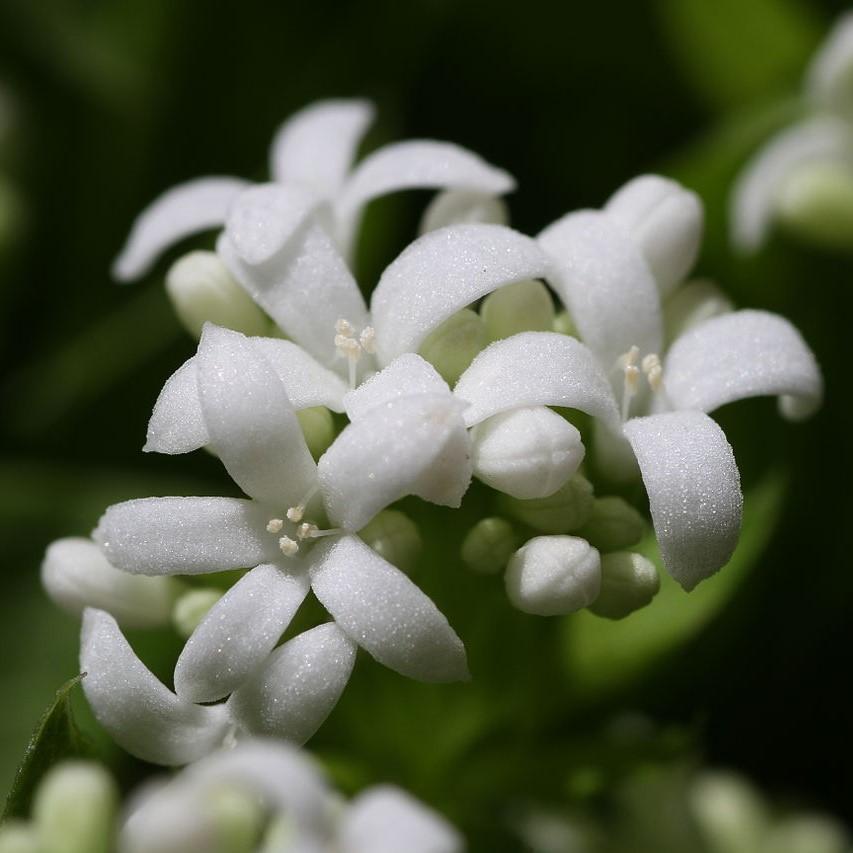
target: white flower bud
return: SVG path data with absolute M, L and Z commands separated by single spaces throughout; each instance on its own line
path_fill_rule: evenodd
M 765 836 L 761 848 L 761 853 L 850 853 L 850 838 L 844 827 L 835 819 L 829 816 L 817 814 L 799 814 L 784 817 L 771 827 Z
M 555 315 L 552 327 L 553 331 L 567 336 L 578 337 L 578 330 L 571 316 L 567 310 L 563 310 Z
M 696 279 L 689 282 L 674 292 L 664 304 L 663 315 L 667 343 L 671 343 L 685 332 L 714 317 L 731 312 L 734 308 L 733 303 L 714 282 L 704 279 Z
M 487 342 L 484 324 L 479 314 L 469 308 L 461 310 L 450 317 L 430 334 L 420 347 L 420 355 L 434 366 L 437 371 L 447 383 L 453 386 L 477 354 L 483 349 Z
M 599 594 L 601 575 L 599 553 L 584 540 L 570 536 L 541 536 L 530 540 L 512 556 L 506 569 L 505 582 L 508 596 L 513 605 L 524 612 L 539 615 L 560 615 L 574 612 L 591 604 Z
M 169 624 L 173 603 L 184 587 L 175 578 L 167 576 L 149 577 L 129 574 L 112 566 L 97 545 L 87 538 L 65 538 L 52 543 L 47 550 L 41 569 L 42 583 L 51 599 L 62 608 L 79 617 L 86 607 L 95 607 L 107 611 L 123 626 L 134 628 L 150 628 Z
M 642 515 L 623 499 L 617 496 L 609 496 L 594 500 L 591 516 L 587 522 L 578 532 L 594 546 L 604 552 L 622 550 L 637 544 L 646 530 L 646 522 Z
M 848 12 L 840 17 L 812 61 L 806 77 L 806 87 L 808 95 L 820 106 L 853 117 L 853 13 Z
M 545 406 L 516 409 L 493 416 L 472 429 L 472 459 L 475 475 L 487 485 L 520 499 L 542 498 L 554 494 L 577 471 L 584 457 L 585 451 L 579 431 L 570 423 Z
M 383 558 L 407 573 L 414 569 L 423 547 L 423 543 L 417 526 L 408 516 L 397 510 L 384 510 L 374 517 L 359 533 L 360 537 Z
M 207 792 L 205 809 L 210 815 L 211 823 L 215 830 L 217 849 L 225 853 L 252 853 L 256 848 L 264 823 L 264 812 L 261 801 L 258 796 L 233 786 L 222 786 Z
M 487 340 L 491 342 L 525 331 L 552 331 L 555 318 L 555 312 L 553 300 L 546 286 L 541 281 L 527 280 L 500 288 L 490 294 L 484 299 L 480 309 L 480 314 L 485 325 Z
M 461 555 L 464 563 L 472 570 L 486 574 L 496 573 L 503 570 L 518 544 L 518 538 L 512 525 L 504 519 L 496 517 L 490 517 L 479 520 L 467 534 L 461 546 Z
M 636 241 L 656 280 L 661 293 L 668 293 L 682 281 L 694 264 L 700 247 L 703 227 L 703 209 L 698 196 L 674 181 L 657 175 L 643 175 L 628 182 L 609 199 L 604 208 Z
M 0 853 L 45 853 L 40 844 L 36 829 L 33 825 L 24 821 L 13 819 L 7 819 L 0 828 Z
M 580 474 L 576 474 L 562 487 L 551 496 L 529 500 L 520 500 L 505 496 L 500 496 L 500 502 L 503 509 L 515 518 L 544 533 L 565 533 L 577 530 L 585 524 L 591 516 L 594 504 L 593 488 L 590 482 Z
M 177 633 L 184 638 L 188 638 L 198 626 L 210 610 L 223 595 L 223 591 L 211 588 L 197 588 L 184 593 L 175 603 L 172 613 L 172 622 Z
M 237 284 L 224 264 L 214 252 L 194 251 L 177 260 L 168 271 L 166 278 L 166 289 L 178 317 L 186 329 L 196 338 L 200 337 L 203 324 L 208 321 L 250 335 L 265 335 L 269 331 L 270 321 L 244 290 Z
M 766 807 L 759 793 L 744 779 L 733 773 L 718 771 L 708 771 L 698 776 L 689 787 L 687 798 L 690 812 L 709 850 L 721 853 L 752 853 L 765 849 L 762 844 L 768 830 L 769 820 Z
M 659 590 L 660 582 L 655 566 L 652 562 L 640 554 L 625 552 L 615 552 L 601 556 L 601 587 L 599 596 L 589 607 L 590 611 L 599 616 L 611 619 L 621 619 L 650 603 Z
M 64 762 L 53 767 L 42 780 L 36 792 L 33 804 L 33 819 L 42 848 L 51 853 L 109 853 L 113 848 L 114 822 L 119 802 L 119 793 L 110 775 L 98 765 L 86 762 Z
M 509 212 L 506 204 L 501 198 L 468 190 L 447 190 L 435 196 L 425 211 L 420 224 L 419 233 L 423 234 L 450 225 L 468 223 L 478 223 L 507 225 L 509 221 Z
M 296 415 L 305 438 L 309 450 L 313 458 L 317 460 L 331 444 L 335 437 L 335 427 L 333 418 L 330 411 L 326 407 L 318 406 L 296 411 Z

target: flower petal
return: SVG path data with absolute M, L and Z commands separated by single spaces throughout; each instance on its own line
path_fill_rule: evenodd
M 337 192 L 348 174 L 360 141 L 374 117 L 375 109 L 369 101 L 357 99 L 329 99 L 312 104 L 296 113 L 281 125 L 274 138 L 270 154 L 271 159 L 270 170 L 274 180 L 280 183 L 294 182 L 310 186 L 322 197 L 329 197 Z
M 573 337 L 550 332 L 523 332 L 492 344 L 480 353 L 460 378 L 454 390 L 455 397 L 470 404 L 463 415 L 467 425 L 472 426 L 498 413 L 516 408 L 538 405 L 559 406 L 578 409 L 603 420 L 617 428 L 620 423 L 616 402 L 608 380 L 591 351 Z
M 346 853 L 398 853 L 402 850 L 412 853 L 462 853 L 465 844 L 457 831 L 439 814 L 421 803 L 402 790 L 393 786 L 382 785 L 370 788 L 355 798 L 343 816 L 339 832 L 339 848 Z
M 722 430 L 711 418 L 701 412 L 682 411 L 631 419 L 623 429 L 635 452 L 649 498 L 651 514 L 665 567 L 684 589 L 689 591 L 728 562 L 736 546 L 741 526 L 742 502 L 739 474 L 732 450 Z
M 137 574 L 198 574 L 252 566 L 281 557 L 275 538 L 264 532 L 270 514 L 253 501 L 221 497 L 166 497 L 131 500 L 111 506 L 101 518 L 93 537 L 114 567 Z
M 830 32 L 811 61 L 806 78 L 808 95 L 820 105 L 834 112 L 849 113 L 851 108 L 851 96 L 850 75 L 853 62 L 853 14 L 848 12 L 839 16 Z
M 354 390 L 349 392 L 344 399 L 344 404 L 348 418 L 352 421 L 359 419 L 370 410 L 381 404 L 392 401 L 403 396 L 419 394 L 450 394 L 450 388 L 431 364 L 415 353 L 404 353 L 386 367 L 363 382 Z
M 657 284 L 637 244 L 609 214 L 596 211 L 581 211 L 569 214 L 551 225 L 539 237 L 539 242 L 554 260 L 556 270 L 551 282 L 567 306 L 584 342 L 590 347 L 608 368 L 635 344 L 642 353 L 660 353 L 662 338 L 661 310 Z
M 416 495 L 434 503 L 458 507 L 472 477 L 468 434 L 460 413 L 462 407 L 450 393 L 399 397 L 371 410 L 343 430 L 319 461 L 318 470 L 321 491 L 328 516 L 333 524 L 355 532 L 361 529 L 382 509 L 405 495 Z
M 548 258 L 532 239 L 504 226 L 487 224 L 463 224 L 440 229 L 422 236 L 401 253 L 385 270 L 372 296 L 372 307 L 378 357 L 381 364 L 386 364 L 402 353 L 415 351 L 432 330 L 460 309 L 496 289 L 519 281 L 547 277 L 551 268 Z
M 733 401 L 755 396 L 780 395 L 784 413 L 792 417 L 806 417 L 820 406 L 823 390 L 822 376 L 814 356 L 798 331 L 785 318 L 763 311 L 743 310 L 711 319 L 685 333 L 675 341 L 667 356 L 664 369 L 665 388 L 670 402 L 677 409 L 697 409 L 706 413 Z
M 485 223 L 509 225 L 509 212 L 506 203 L 495 195 L 466 190 L 451 189 L 440 193 L 431 201 L 424 213 L 420 224 L 419 233 L 423 234 L 446 226 L 464 223 Z
M 198 388 L 211 446 L 235 481 L 250 496 L 284 509 L 297 504 L 316 482 L 316 469 L 286 390 L 268 361 L 258 351 L 250 339 L 234 331 L 206 323 L 197 353 Z
M 162 195 L 144 210 L 135 221 L 126 243 L 112 268 L 113 277 L 121 281 L 131 281 L 145 274 L 160 254 L 176 242 L 201 231 L 218 227 L 224 224 L 231 204 L 248 185 L 244 180 L 228 177 L 212 177 L 198 179 L 176 186 Z
M 356 536 L 342 536 L 320 543 L 312 553 L 311 581 L 314 593 L 342 630 L 381 663 L 402 674 L 422 681 L 445 682 L 469 678 L 463 644 L 434 603 L 398 569 L 383 559 Z
M 220 598 L 189 638 L 177 662 L 174 675 L 175 691 L 181 697 L 194 702 L 209 702 L 223 698 L 237 688 L 252 670 L 265 659 L 276 645 L 310 589 L 308 574 L 289 562 L 286 570 L 274 564 L 262 564 L 246 574 Z
M 158 681 L 137 657 L 125 639 L 113 618 L 103 611 L 88 609 L 84 615 L 81 642 L 80 666 L 85 675 L 82 685 L 95 717 L 121 747 L 143 760 L 161 764 L 174 765 L 189 763 L 208 753 L 220 745 L 227 732 L 230 722 L 224 708 L 198 706 L 179 698 Z
M 321 725 L 334 707 L 348 682 L 355 660 L 355 646 L 334 623 L 326 623 L 296 636 L 274 651 L 268 658 L 230 698 L 228 708 L 234 720 L 248 733 L 279 737 L 300 744 L 308 740 Z

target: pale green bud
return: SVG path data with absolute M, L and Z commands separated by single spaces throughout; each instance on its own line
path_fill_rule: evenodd
M 36 829 L 33 825 L 24 821 L 12 819 L 6 820 L 0 828 L 0 853 L 50 853 L 44 850 L 40 845 Z
M 659 590 L 660 582 L 655 566 L 652 562 L 640 554 L 627 552 L 615 552 L 601 556 L 601 587 L 599 596 L 589 608 L 596 615 L 611 619 L 621 619 L 650 603 Z
M 114 822 L 119 803 L 119 793 L 110 775 L 101 766 L 87 762 L 69 761 L 54 766 L 43 779 L 36 792 L 32 809 L 33 819 L 42 848 L 50 853 L 109 853 L 113 848 Z
M 192 336 L 199 339 L 204 323 L 208 321 L 250 335 L 266 335 L 269 330 L 269 319 L 237 283 L 224 264 L 214 252 L 194 251 L 177 260 L 168 271 L 166 278 L 166 289 L 179 319 Z
M 276 816 L 270 821 L 259 849 L 259 853 L 287 853 L 295 847 L 298 841 L 298 830 L 292 816 L 282 814 Z
M 304 435 L 309 451 L 316 461 L 331 444 L 335 437 L 335 427 L 333 418 L 330 411 L 326 407 L 318 406 L 296 411 L 297 418 Z
M 756 853 L 762 849 L 761 841 L 765 836 L 769 821 L 765 804 L 757 791 L 738 775 L 726 772 L 705 772 L 698 776 L 688 791 L 688 802 L 690 810 L 710 853 Z
M 406 572 L 413 571 L 422 550 L 423 544 L 417 525 L 407 516 L 398 510 L 384 510 L 377 515 L 359 533 L 360 537 L 384 559 Z
M 551 496 L 529 500 L 521 500 L 502 495 L 498 498 L 502 508 L 515 518 L 544 533 L 567 533 L 580 529 L 590 518 L 593 510 L 594 500 L 592 484 L 582 475 L 576 474 L 561 488 Z
M 420 224 L 419 233 L 423 234 L 450 225 L 466 223 L 488 223 L 506 225 L 509 220 L 509 212 L 506 204 L 501 198 L 471 190 L 457 189 L 450 189 L 436 195 L 425 211 Z
M 487 517 L 476 523 L 467 534 L 461 546 L 461 555 L 464 563 L 472 570 L 482 573 L 496 573 L 503 570 L 518 545 L 518 537 L 511 523 L 499 517 Z
M 552 331 L 555 318 L 555 312 L 552 298 L 546 286 L 541 281 L 529 280 L 499 288 L 484 299 L 480 309 L 480 314 L 484 323 L 488 341 L 495 341 L 525 331 Z
M 828 816 L 816 814 L 801 814 L 783 818 L 772 827 L 765 837 L 762 845 L 757 849 L 762 853 L 850 853 L 850 839 L 844 827 L 836 820 Z
M 686 331 L 714 317 L 731 312 L 734 308 L 733 303 L 714 282 L 704 279 L 697 279 L 689 282 L 674 292 L 664 304 L 663 315 L 666 338 L 669 344 Z
M 622 550 L 637 544 L 645 533 L 646 525 L 644 517 L 633 507 L 617 495 L 595 499 L 589 519 L 580 530 L 579 534 L 602 552 Z
M 188 638 L 223 594 L 222 590 L 207 588 L 197 588 L 187 592 L 179 598 L 175 604 L 172 614 L 172 622 L 178 634 L 184 638 Z
M 434 366 L 437 371 L 452 387 L 477 354 L 483 349 L 487 342 L 485 327 L 480 315 L 471 309 L 465 308 L 450 317 L 430 334 L 420 347 L 420 355 Z
M 571 316 L 567 310 L 561 310 L 554 318 L 552 326 L 553 331 L 567 336 L 578 337 L 578 330 Z
M 262 831 L 265 815 L 262 803 L 257 795 L 245 792 L 233 786 L 217 788 L 208 794 L 207 809 L 214 827 L 217 844 L 216 850 L 222 853 L 253 853 Z

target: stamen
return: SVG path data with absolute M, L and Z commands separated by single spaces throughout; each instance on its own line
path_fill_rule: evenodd
M 351 323 L 343 318 L 339 318 L 335 324 L 335 329 L 338 334 L 349 337 L 353 336 L 354 329 Z
M 345 532 L 342 528 L 334 528 L 322 530 L 318 528 L 316 524 L 310 523 L 301 523 L 297 529 L 297 535 L 300 540 L 324 538 L 328 536 L 342 534 Z
M 299 550 L 299 546 L 298 542 L 287 536 L 284 536 L 279 539 L 279 547 L 282 553 L 286 556 L 294 556 Z
M 659 391 L 662 385 L 663 369 L 659 357 L 655 354 L 647 354 L 642 361 L 642 369 L 645 374 L 650 387 L 655 392 Z
M 357 375 L 356 364 L 363 353 L 375 353 L 375 329 L 371 326 L 364 327 L 358 336 L 352 323 L 342 317 L 336 321 L 335 326 L 336 334 L 334 338 L 334 344 L 339 354 L 346 357 L 349 361 L 349 380 L 351 388 L 355 389 Z
M 297 504 L 287 509 L 286 514 L 287 519 L 294 523 L 302 521 L 306 507 L 311 500 L 318 492 L 319 487 L 316 483 L 306 493 Z
M 371 354 L 375 353 L 375 329 L 371 326 L 366 326 L 362 331 L 359 337 L 359 340 L 362 350 L 367 353 Z
M 283 526 L 283 520 L 279 518 L 270 519 L 266 526 L 266 530 L 271 533 L 278 533 L 282 530 Z

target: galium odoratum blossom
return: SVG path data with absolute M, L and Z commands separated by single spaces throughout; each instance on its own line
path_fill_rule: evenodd
M 175 667 L 175 694 L 167 689 L 136 659 L 111 617 L 100 611 L 88 610 L 84 619 L 81 659 L 86 694 L 100 723 L 130 752 L 159 763 L 183 763 L 194 759 L 234 733 L 255 732 L 305 740 L 329 713 L 350 675 L 356 644 L 401 674 L 427 681 L 451 681 L 468 677 L 463 645 L 434 604 L 403 574 L 354 535 L 386 505 L 409 493 L 440 504 L 457 505 L 470 477 L 457 476 L 468 464 L 458 403 L 452 397 L 418 392 L 400 396 L 346 428 L 316 464 L 309 454 L 284 383 L 258 343 L 235 332 L 208 325 L 195 361 L 196 389 L 208 443 L 249 499 L 172 497 L 134 500 L 108 508 L 94 535 L 112 566 L 137 575 L 190 575 L 255 566 L 217 601 L 190 637 Z M 336 621 L 293 638 L 273 653 L 274 647 L 310 589 Z M 225 705 L 200 705 L 221 699 L 231 694 Z

